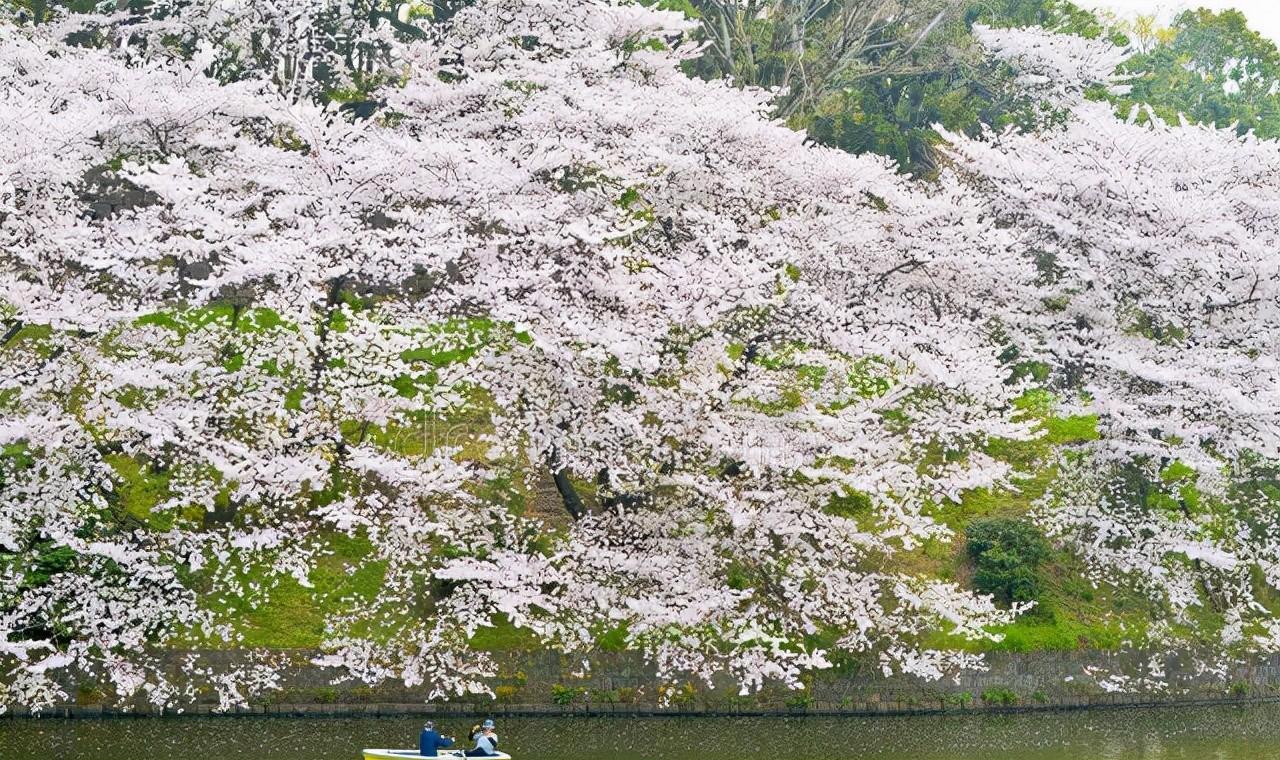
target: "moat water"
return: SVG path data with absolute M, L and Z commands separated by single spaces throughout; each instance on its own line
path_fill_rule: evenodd
M 499 720 L 500 747 L 518 760 L 651 760 L 689 758 L 704 760 L 1123 760 L 1261 760 L 1280 757 L 1280 704 L 1242 706 L 1163 708 L 1015 714 L 856 718 L 677 718 L 515 718 Z M 415 744 L 421 718 L 315 718 L 226 717 L 222 718 L 0 719 L 0 760 L 359 760 L 361 747 L 407 747 Z M 464 733 L 470 721 L 439 720 L 447 733 Z

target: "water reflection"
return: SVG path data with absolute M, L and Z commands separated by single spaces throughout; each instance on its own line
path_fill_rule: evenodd
M 1252 760 L 1280 756 L 1280 705 L 1237 707 L 1128 710 L 992 716 L 942 716 L 899 718 L 537 718 L 500 720 L 502 747 L 520 760 L 683 760 L 696 755 L 699 760 L 816 760 L 1072 760 Z M 316 760 L 357 760 L 362 746 L 411 746 L 421 719 L 417 718 L 308 719 L 214 718 L 0 721 L 0 760 Z M 464 733 L 471 721 L 441 719 L 445 732 Z

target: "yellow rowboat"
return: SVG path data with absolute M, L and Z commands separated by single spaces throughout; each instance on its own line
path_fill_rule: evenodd
M 363 749 L 363 760 L 405 760 L 410 757 L 420 760 L 423 756 L 415 749 Z M 465 758 L 464 750 L 458 749 L 443 749 L 438 751 L 437 757 L 457 760 Z M 499 752 L 492 755 L 484 756 L 492 760 L 511 760 L 511 755 Z

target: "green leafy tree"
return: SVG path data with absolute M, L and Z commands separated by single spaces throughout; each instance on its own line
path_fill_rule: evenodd
M 1039 26 L 1066 34 L 1072 34 L 1094 39 L 1111 34 L 1111 30 L 1093 13 L 1066 0 L 989 0 L 971 3 L 967 16 L 970 21 L 1005 27 L 1020 27 Z
M 781 88 L 775 112 L 796 128 L 806 129 L 815 141 L 857 154 L 872 153 L 890 156 L 904 172 L 931 176 L 937 168 L 935 124 L 973 136 L 986 127 L 1002 128 L 1012 123 L 1025 124 L 1025 104 L 1011 94 L 1009 69 L 990 62 L 971 31 L 975 22 L 998 26 L 1036 25 L 1095 38 L 1107 32 L 1095 15 L 1063 0 L 1000 0 L 978 3 L 967 0 L 693 0 L 667 0 L 660 4 L 700 19 L 707 52 L 688 65 L 692 72 L 706 78 L 731 77 L 737 84 Z
M 1037 528 L 1025 521 L 1006 518 L 988 518 L 971 522 L 965 530 L 967 554 L 975 565 L 974 585 L 979 591 L 992 594 L 1006 603 L 1035 601 L 1042 591 L 1037 568 L 1049 557 L 1049 545 Z
M 1150 49 L 1133 57 L 1123 69 L 1132 76 L 1132 92 L 1117 103 L 1124 111 L 1138 104 L 1149 106 L 1162 119 L 1175 123 L 1181 114 L 1192 122 L 1211 123 L 1224 127 L 1234 124 L 1240 134 L 1251 130 L 1263 138 L 1280 138 L 1280 53 L 1276 45 L 1248 27 L 1246 19 L 1240 12 L 1232 10 L 1217 13 L 1203 9 L 1181 13 L 1167 33 L 1157 35 Z

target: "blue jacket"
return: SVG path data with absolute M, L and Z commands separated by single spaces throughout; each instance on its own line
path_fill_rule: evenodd
M 419 752 L 421 756 L 428 757 L 436 757 L 439 749 L 449 748 L 453 746 L 453 741 L 442 736 L 434 729 L 425 729 L 420 733 L 419 744 Z

